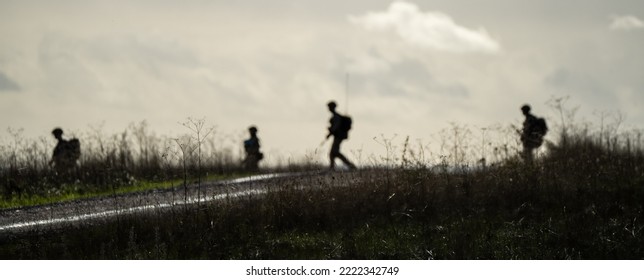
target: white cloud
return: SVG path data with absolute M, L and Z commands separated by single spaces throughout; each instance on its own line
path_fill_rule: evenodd
M 398 1 L 390 4 L 388 10 L 383 12 L 370 12 L 361 16 L 349 16 L 349 21 L 353 23 L 364 27 L 369 30 L 393 30 L 402 39 L 408 43 L 437 50 L 455 52 L 475 52 L 494 53 L 500 51 L 500 44 L 491 37 L 484 28 L 480 27 L 476 30 L 466 28 L 457 24 L 450 16 L 443 13 L 435 11 L 425 12 L 421 11 L 418 6 L 412 3 Z
M 644 28 L 644 22 L 638 18 L 634 16 L 630 15 L 627 15 L 623 16 L 614 16 L 611 24 L 610 27 L 613 30 L 627 30 L 640 29 Z
M 644 115 L 637 107 L 644 84 L 640 76 L 643 60 L 638 58 L 644 37 L 634 36 L 613 40 L 608 28 L 612 20 L 606 10 L 636 11 L 637 5 L 627 10 L 618 0 L 605 4 L 589 3 L 588 13 L 555 12 L 574 5 L 560 1 L 460 1 L 450 0 L 406 2 L 379 1 L 302 1 L 301 5 L 258 0 L 229 2 L 188 0 L 180 3 L 173 1 L 139 1 L 117 5 L 86 1 L 81 5 L 54 3 L 50 1 L 15 1 L 14 8 L 0 4 L 0 37 L 5 39 L 0 46 L 0 88 L 0 141 L 7 127 L 25 127 L 29 137 L 47 135 L 53 126 L 59 125 L 77 131 L 87 131 L 86 125 L 105 121 L 106 131 L 119 131 L 133 121 L 148 120 L 151 129 L 165 136 L 185 132 L 177 123 L 189 116 L 206 119 L 217 127 L 219 135 L 229 135 L 236 141 L 244 138 L 249 124 L 260 126 L 261 138 L 269 155 L 295 158 L 311 150 L 328 152 L 328 145 L 318 148 L 328 121 L 327 100 L 334 99 L 353 116 L 356 125 L 344 150 L 377 155 L 388 151 L 373 140 L 374 136 L 407 135 L 440 144 L 433 134 L 451 123 L 478 125 L 520 123 L 522 119 L 517 106 L 530 102 L 538 115 L 546 115 L 549 110 L 543 103 L 552 95 L 568 95 L 577 99 L 581 109 L 622 109 L 631 123 L 644 123 Z M 607 32 L 596 32 L 597 17 L 606 21 L 601 23 Z M 298 131 L 296 137 L 284 131 Z M 478 55 L 500 52 L 504 55 Z M 319 162 L 327 163 L 323 154 Z M 350 74 L 347 87 L 346 73 Z

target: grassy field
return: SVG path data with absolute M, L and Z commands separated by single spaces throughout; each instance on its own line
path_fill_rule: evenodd
M 308 188 L 300 189 L 295 181 L 285 178 L 273 184 L 280 191 L 238 200 L 233 203 L 216 203 L 191 207 L 177 207 L 168 212 L 158 212 L 76 225 L 67 229 L 52 231 L 46 230 L 0 235 L 0 258 L 7 259 L 644 259 L 644 155 L 636 142 L 628 138 L 593 136 L 578 131 L 565 134 L 532 164 L 524 163 L 514 156 L 484 167 L 446 164 L 424 165 L 402 160 L 400 164 L 369 168 L 354 172 L 333 173 L 308 180 Z M 199 169 L 162 169 L 163 177 L 181 182 L 186 173 L 199 174 Z M 217 166 L 204 165 L 203 170 L 217 170 Z M 139 174 L 129 169 L 124 169 L 129 174 Z
M 85 134 L 72 135 L 81 140 L 81 156 L 76 167 L 67 174 L 57 174 L 49 164 L 54 140 L 43 137 L 36 140 L 24 139 L 19 130 L 8 130 L 14 137 L 5 143 L 0 142 L 0 209 L 38 205 L 106 195 L 114 195 L 163 188 L 170 188 L 208 181 L 236 178 L 251 174 L 242 168 L 240 152 L 234 150 L 235 145 L 226 140 L 229 136 L 218 136 L 210 130 L 204 128 L 204 121 L 190 119 L 184 125 L 190 129 L 190 133 L 176 137 L 160 137 L 148 131 L 146 123 L 133 124 L 123 132 L 112 135 L 108 135 L 98 130 Z M 295 166 L 288 164 L 273 166 L 265 171 L 279 172 L 287 170 L 320 168 L 313 164 L 303 164 L 295 162 Z

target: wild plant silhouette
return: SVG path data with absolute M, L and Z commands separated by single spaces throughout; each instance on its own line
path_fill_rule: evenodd
M 438 151 L 432 151 L 421 141 L 415 142 L 406 137 L 401 140 L 383 137 L 376 139 L 388 151 L 383 158 L 372 158 L 373 164 L 352 172 L 312 173 L 308 176 L 286 177 L 266 182 L 269 192 L 238 199 L 231 203 L 214 203 L 191 207 L 181 207 L 169 212 L 155 212 L 75 225 L 73 230 L 57 229 L 54 235 L 46 230 L 16 233 L 0 237 L 0 257 L 5 258 L 28 259 L 365 259 L 640 259 L 644 257 L 643 241 L 644 159 L 640 130 L 620 132 L 614 124 L 593 128 L 566 120 L 553 123 L 548 139 L 531 164 L 525 164 L 520 155 L 520 144 L 512 127 L 488 127 L 477 130 L 463 125 L 453 125 L 436 137 L 443 140 Z M 133 178 L 180 179 L 187 173 L 197 178 L 199 174 L 195 154 L 181 152 L 171 145 L 148 144 L 143 148 L 134 148 L 127 133 L 90 145 L 79 169 L 79 182 L 93 188 L 127 185 Z M 44 160 L 27 161 L 42 154 L 45 143 L 34 146 L 17 137 L 2 150 L 3 175 L 2 182 L 6 200 L 17 196 L 44 194 L 49 188 Z M 235 171 L 236 161 L 206 157 L 202 158 L 203 171 L 223 173 Z M 135 143 L 163 143 L 144 131 L 142 124 Z M 23 174 L 43 175 L 36 181 Z M 479 131 L 482 139 L 468 138 Z M 206 147 L 204 155 L 217 154 Z

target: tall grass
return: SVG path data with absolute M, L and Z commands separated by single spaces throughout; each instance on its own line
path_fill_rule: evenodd
M 181 178 L 184 185 L 211 176 L 243 172 L 240 167 L 240 154 L 235 154 L 233 148 L 222 148 L 230 143 L 222 144 L 224 137 L 217 135 L 213 129 L 204 130 L 205 121 L 189 119 L 185 127 L 195 129 L 177 137 L 158 136 L 150 132 L 145 121 L 131 125 L 121 133 L 106 135 L 101 127 L 92 127 L 88 133 L 63 135 L 68 138 L 75 137 L 80 139 L 82 154 L 76 167 L 64 176 L 57 175 L 48 164 L 55 144 L 53 138 L 41 137 L 36 140 L 26 140 L 22 135 L 22 130 L 8 129 L 11 136 L 10 141 L 0 144 L 0 200 L 5 202 L 18 201 L 35 197 L 42 198 L 71 194 L 117 192 L 123 189 L 152 182 L 175 182 Z
M 476 131 L 463 126 L 455 126 L 445 131 L 443 148 L 433 153 L 422 143 L 413 144 L 407 137 L 399 146 L 391 139 L 379 140 L 388 151 L 384 159 L 387 163 L 358 171 L 280 179 L 265 183 L 271 191 L 261 196 L 250 196 L 228 201 L 106 220 L 99 223 L 77 225 L 71 230 L 26 232 L 0 238 L 0 257 L 36 259 L 208 259 L 644 259 L 644 157 L 639 131 L 623 132 L 603 126 L 594 130 L 566 123 L 552 126 L 550 137 L 556 137 L 558 141 L 549 141 L 533 163 L 523 163 L 512 149 L 511 139 L 497 143 L 459 139 Z M 465 159 L 495 158 L 485 165 Z M 494 129 L 481 129 L 481 135 L 489 138 Z

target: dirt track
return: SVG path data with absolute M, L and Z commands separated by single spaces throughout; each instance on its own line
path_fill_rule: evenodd
M 53 229 L 79 222 L 114 218 L 120 215 L 134 215 L 148 211 L 165 211 L 177 206 L 201 203 L 215 203 L 246 196 L 261 195 L 272 190 L 280 180 L 288 179 L 292 186 L 307 187 L 313 179 L 322 180 L 337 176 L 342 173 L 309 172 L 305 173 L 283 173 L 258 175 L 230 180 L 206 182 L 199 185 L 194 184 L 187 187 L 179 187 L 172 189 L 151 191 L 96 198 L 39 206 L 4 210 L 0 210 L 0 236 L 25 231 Z

